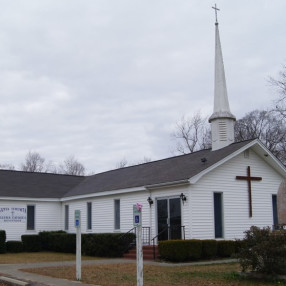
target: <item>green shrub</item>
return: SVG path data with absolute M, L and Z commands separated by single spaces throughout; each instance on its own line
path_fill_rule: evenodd
M 29 252 L 37 252 L 41 251 L 41 243 L 40 236 L 38 235 L 22 235 L 21 238 L 23 245 L 24 251 Z
M 82 234 L 82 253 L 86 255 L 92 256 L 107 257 L 121 257 L 128 248 L 130 244 L 135 238 L 135 234 L 131 233 L 124 235 L 124 239 L 122 238 L 122 234 L 106 233 L 99 234 Z
M 202 257 L 205 258 L 212 258 L 216 256 L 217 254 L 217 241 L 215 240 L 202 240 Z
M 106 257 L 121 257 L 128 248 L 130 244 L 135 238 L 135 234 L 132 233 L 124 235 L 124 239 L 122 239 L 122 234 L 107 233 L 99 234 L 81 234 L 82 244 L 82 252 L 84 255 Z M 43 250 L 60 252 L 71 253 L 75 253 L 76 249 L 76 234 L 72 234 L 61 231 L 52 231 L 50 232 L 40 232 L 39 235 L 41 239 L 42 247 Z
M 0 230 L 0 254 L 3 253 L 7 252 L 6 251 L 6 234 L 5 230 Z
M 48 240 L 49 248 L 50 251 L 60 252 L 67 253 L 75 253 L 76 251 L 76 234 L 68 233 L 58 233 L 54 232 L 56 233 L 51 233 Z
M 23 252 L 23 245 L 22 241 L 8 241 L 7 240 L 6 245 L 7 252 L 12 253 L 18 253 Z
M 196 260 L 200 259 L 202 255 L 202 241 L 192 239 L 194 240 L 180 240 L 160 241 L 159 244 L 159 253 L 162 258 L 171 261 L 175 262 L 179 261 Z
M 243 248 L 245 244 L 244 240 L 237 239 L 236 241 L 235 239 L 235 254 L 237 254 L 241 252 L 239 251 Z
M 176 262 L 179 261 L 184 261 L 188 260 L 188 252 L 186 248 L 186 242 L 185 244 L 183 240 L 172 240 L 168 241 L 160 241 L 159 244 L 159 253 L 162 258 L 167 260 Z
M 253 226 L 249 230 L 245 232 L 245 237 L 243 241 L 244 242 L 238 254 L 238 256 L 243 273 L 244 272 L 249 269 L 256 272 L 274 275 L 286 275 L 286 234 L 284 230 L 279 231 L 271 232 L 270 228 L 260 228 Z
M 188 250 L 188 255 L 191 261 L 192 260 L 197 260 L 201 258 L 202 256 L 202 242 L 201 240 L 197 240 L 193 239 L 194 240 L 186 240 L 186 246 Z
M 58 231 L 47 231 L 39 232 L 39 235 L 41 240 L 42 250 L 48 251 L 52 251 L 53 249 L 53 241 L 52 236 L 55 234 L 62 234 L 67 232 L 60 230 Z
M 222 241 L 217 241 L 217 255 L 220 257 L 225 258 L 223 257 L 228 257 L 232 256 L 235 252 L 235 241 L 227 240 L 220 240 Z

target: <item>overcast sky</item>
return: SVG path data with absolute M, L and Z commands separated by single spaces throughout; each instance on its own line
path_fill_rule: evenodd
M 37 151 L 47 160 L 56 164 L 73 154 L 91 172 L 97 173 L 114 168 L 123 157 L 130 163 L 141 160 L 145 156 L 154 160 L 172 156 L 172 142 L 170 135 L 176 123 L 183 115 L 190 116 L 199 111 L 205 116 L 211 116 L 213 105 L 214 51 L 215 17 L 213 8 L 215 1 L 187 0 L 40 0 L 0 1 L 0 164 L 9 163 L 19 167 L 28 151 Z M 277 95 L 267 82 L 269 76 L 277 77 L 286 61 L 286 0 L 245 0 L 237 1 L 217 0 L 219 27 L 224 60 L 228 92 L 231 111 L 239 119 L 252 110 L 270 107 Z

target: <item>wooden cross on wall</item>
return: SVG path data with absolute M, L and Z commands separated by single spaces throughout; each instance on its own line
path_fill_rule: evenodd
M 241 180 L 246 180 L 248 183 L 248 188 L 249 204 L 249 217 L 252 217 L 252 196 L 251 181 L 261 181 L 262 179 L 262 177 L 251 177 L 250 166 L 248 166 L 247 169 L 247 176 L 236 176 L 236 179 Z

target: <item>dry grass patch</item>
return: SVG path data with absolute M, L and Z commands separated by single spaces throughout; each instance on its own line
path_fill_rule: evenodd
M 221 286 L 225 285 L 229 286 L 246 285 L 285 285 L 272 282 L 255 281 L 243 279 L 237 274 L 240 270 L 239 263 L 234 263 L 232 264 L 211 265 L 199 266 L 184 266 L 180 267 L 176 266 L 158 266 L 144 265 L 144 285 L 149 286 L 168 285 L 195 286 L 202 285 L 206 286 L 210 285 L 215 286 Z M 92 284 L 113 286 L 117 285 L 131 286 L 136 285 L 136 264 L 110 264 L 108 265 L 94 265 L 82 266 L 82 282 Z M 25 271 L 53 277 L 72 280 L 76 280 L 75 275 L 75 267 L 52 267 L 23 270 Z
M 60 261 L 58 262 L 65 261 L 73 261 L 77 260 L 75 254 L 64 253 L 46 252 L 40 252 L 28 253 L 22 252 L 24 253 L 10 253 L 0 254 L 0 264 L 10 264 L 31 263 L 52 262 Z M 95 260 L 96 258 L 94 257 L 82 256 L 83 261 L 84 260 Z

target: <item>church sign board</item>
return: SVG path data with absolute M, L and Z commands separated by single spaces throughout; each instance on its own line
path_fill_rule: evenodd
M 27 212 L 26 208 L 16 207 L 0 207 L 0 221 L 1 223 L 12 222 L 14 223 L 15 222 L 17 223 L 26 221 L 27 217 Z

